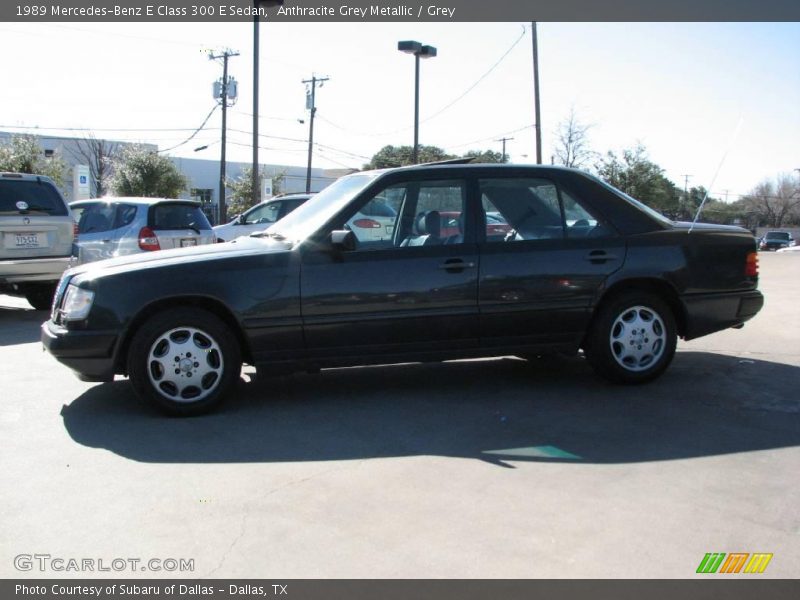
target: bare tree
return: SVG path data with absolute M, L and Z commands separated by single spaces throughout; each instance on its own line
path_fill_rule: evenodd
M 588 132 L 592 125 L 581 122 L 577 117 L 574 107 L 571 107 L 568 117 L 559 123 L 556 135 L 556 142 L 554 152 L 557 163 L 571 168 L 581 168 L 596 155 L 589 147 Z
M 89 134 L 86 138 L 76 140 L 76 147 L 70 151 L 74 158 L 81 164 L 87 165 L 93 182 L 92 197 L 102 197 L 108 190 L 109 182 L 113 173 L 113 163 L 119 151 L 119 145 L 114 142 L 96 138 L 93 134 Z
M 769 227 L 782 227 L 790 221 L 797 219 L 797 214 L 800 207 L 800 185 L 798 178 L 786 173 L 777 176 L 775 180 L 765 180 L 760 183 L 748 194 L 742 200 L 747 209 L 753 212 L 758 216 L 759 222 Z

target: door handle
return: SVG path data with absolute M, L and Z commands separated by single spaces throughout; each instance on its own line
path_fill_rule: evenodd
M 595 264 L 599 264 L 605 262 L 617 259 L 616 255 L 607 253 L 605 250 L 593 250 L 586 255 L 584 259 L 591 262 Z
M 465 262 L 463 259 L 457 258 L 455 259 L 448 259 L 443 263 L 439 265 L 439 268 L 444 270 L 451 271 L 462 270 L 470 268 L 475 268 L 475 262 Z

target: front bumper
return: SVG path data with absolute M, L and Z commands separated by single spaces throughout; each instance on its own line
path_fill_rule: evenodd
M 689 340 L 729 328 L 740 326 L 753 317 L 760 311 L 764 303 L 764 298 L 761 292 L 756 290 L 741 292 L 719 293 L 707 294 L 695 294 L 681 298 L 686 316 L 686 327 L 685 338 Z
M 42 324 L 41 340 L 46 350 L 50 352 L 57 360 L 74 371 L 79 378 L 84 381 L 112 381 L 114 377 L 115 365 L 115 356 L 114 351 L 119 336 L 116 332 L 102 331 L 90 331 L 70 330 L 55 324 L 51 319 Z

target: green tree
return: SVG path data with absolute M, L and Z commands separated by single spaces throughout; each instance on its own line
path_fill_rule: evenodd
M 187 180 L 168 157 L 138 145 L 125 147 L 114 162 L 114 175 L 111 181 L 111 189 L 115 195 L 125 196 L 176 198 L 186 189 Z
M 597 163 L 596 168 L 598 176 L 620 190 L 672 218 L 678 218 L 682 216 L 680 203 L 681 195 L 677 187 L 663 175 L 664 170 L 649 159 L 646 149 L 642 144 L 638 144 L 633 148 L 623 150 L 621 159 L 611 150 Z
M 60 156 L 45 157 L 44 152 L 39 143 L 37 136 L 25 134 L 11 136 L 9 141 L 0 145 L 0 171 L 43 175 L 52 179 L 60 188 L 63 184 L 67 167 L 63 160 Z
M 372 157 L 371 161 L 364 166 L 365 169 L 377 169 L 390 168 L 404 166 L 413 164 L 412 158 L 413 150 L 412 146 L 399 146 L 387 145 L 380 150 Z M 419 163 L 433 162 L 455 158 L 455 156 L 448 154 L 441 148 L 434 146 L 420 145 L 418 149 Z
M 470 157 L 474 158 L 473 163 L 503 163 L 503 158 L 502 153 L 489 150 L 482 151 L 478 150 L 471 150 L 465 154 L 465 157 Z
M 255 196 L 253 192 L 252 170 L 252 166 L 248 166 L 243 168 L 238 176 L 232 179 L 227 179 L 226 186 L 230 191 L 227 201 L 227 213 L 229 217 L 239 214 L 251 207 L 255 204 Z M 285 171 L 272 177 L 273 191 L 273 195 L 277 195 L 281 193 L 285 176 Z M 259 182 L 260 184 L 267 175 L 263 170 L 259 176 Z

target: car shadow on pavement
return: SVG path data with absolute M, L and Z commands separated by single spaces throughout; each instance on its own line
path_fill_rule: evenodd
M 31 308 L 0 306 L 0 346 L 7 346 L 19 344 L 39 342 L 41 333 L 40 324 L 48 319 L 48 311 L 38 311 Z
M 295 375 L 262 379 L 256 383 L 241 382 L 236 393 L 215 413 L 202 417 L 182 419 L 164 417 L 138 400 L 127 380 L 95 386 L 61 410 L 66 430 L 77 443 L 94 448 L 102 448 L 136 461 L 163 463 L 212 463 L 318 461 L 430 455 L 473 458 L 504 466 L 520 461 L 595 463 L 624 463 L 680 459 L 797 446 L 800 442 L 800 405 L 795 392 L 800 376 L 800 367 L 702 352 L 679 352 L 670 370 L 656 382 L 642 386 L 614 386 L 595 377 L 582 358 L 544 359 L 529 362 L 515 358 L 328 370 L 316 375 Z

